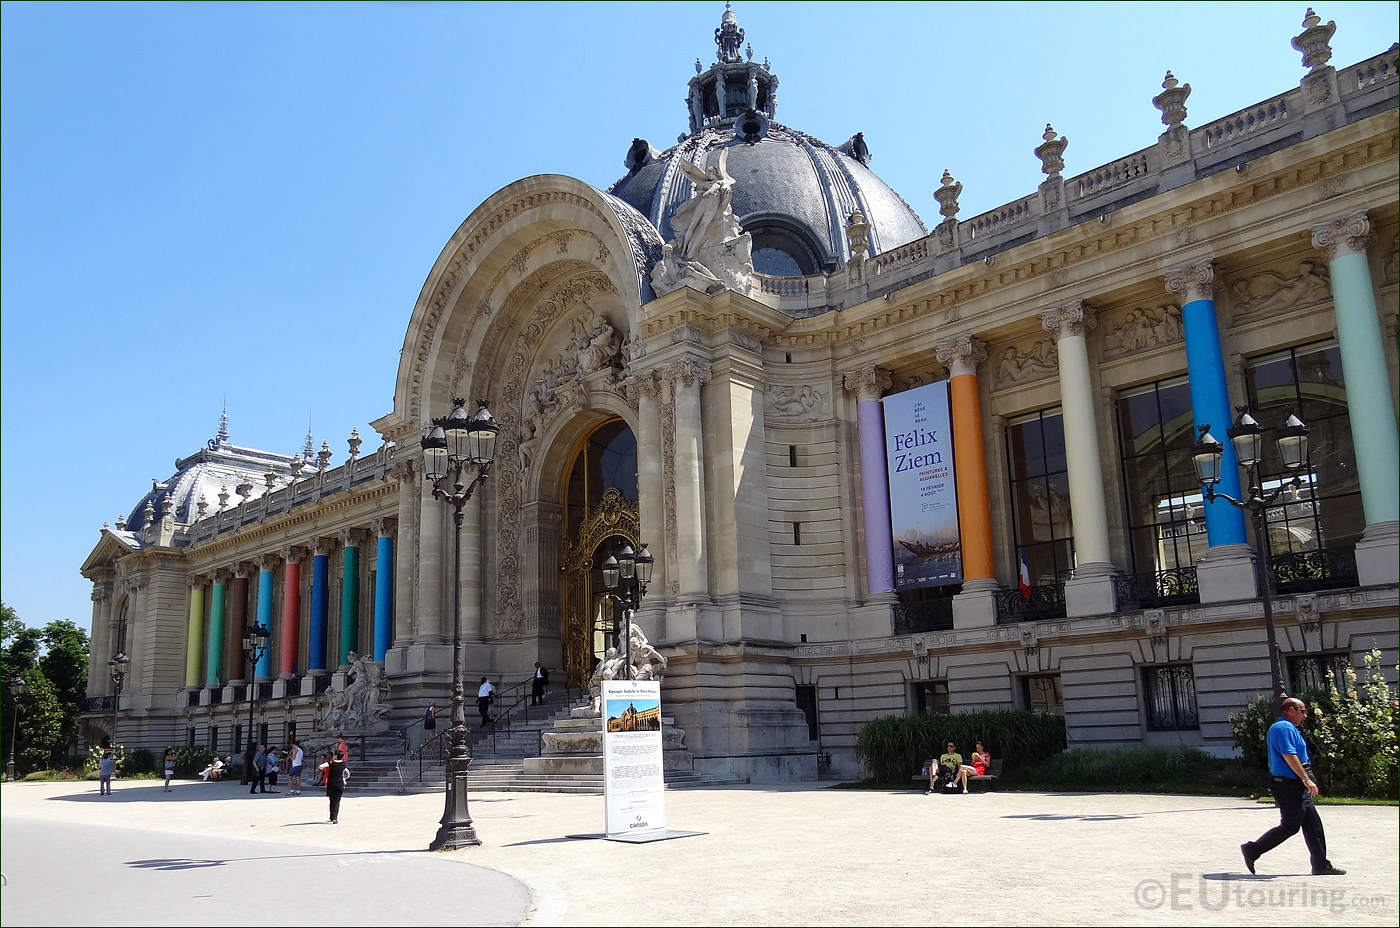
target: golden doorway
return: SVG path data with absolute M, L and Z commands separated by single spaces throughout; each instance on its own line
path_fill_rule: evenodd
M 563 645 L 565 669 L 571 686 L 585 686 L 593 673 L 595 662 L 608 648 L 617 645 L 618 616 L 613 603 L 603 592 L 600 565 L 624 541 L 635 549 L 641 547 L 638 502 L 627 499 L 615 488 L 607 488 L 596 506 L 586 508 L 576 534 L 566 542 L 561 553 Z

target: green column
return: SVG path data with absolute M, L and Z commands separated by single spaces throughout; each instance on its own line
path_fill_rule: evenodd
M 201 685 L 200 674 L 204 650 L 203 643 L 204 621 L 204 589 L 202 580 L 195 580 L 191 587 L 189 617 L 187 629 L 187 643 L 185 687 L 197 687 Z
M 359 576 L 360 533 L 353 530 L 344 533 L 343 564 L 343 575 L 341 596 L 340 637 L 338 653 L 340 665 L 349 664 L 349 654 L 353 651 L 358 652 L 357 632 L 358 626 L 360 585 Z
M 225 639 L 226 609 L 226 582 L 216 579 L 211 588 L 209 608 L 209 629 L 206 653 L 205 683 L 212 686 L 227 682 L 224 678 L 223 657 L 226 644 Z

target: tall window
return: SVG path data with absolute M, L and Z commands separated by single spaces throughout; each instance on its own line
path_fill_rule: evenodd
M 1147 667 L 1143 668 L 1143 683 L 1148 731 L 1198 730 L 1200 726 L 1194 684 L 1193 668 L 1188 663 Z
M 1183 379 L 1155 383 L 1120 395 L 1117 404 L 1120 449 L 1126 496 L 1127 518 L 1134 574 L 1152 574 L 1191 566 L 1208 547 L 1200 488 L 1190 457 L 1190 447 L 1195 437 L 1188 383 Z
M 948 684 L 946 679 L 916 681 L 912 683 L 915 708 L 916 714 L 937 714 L 944 715 L 949 714 L 950 710 Z
M 577 454 L 571 469 L 568 487 L 568 532 L 576 532 L 588 507 L 598 505 L 606 489 L 615 488 L 625 499 L 638 500 L 637 466 L 637 448 L 635 436 L 625 422 L 619 419 L 604 424 L 591 433 Z
M 1310 465 L 1302 475 L 1303 485 L 1289 493 L 1267 512 L 1269 549 L 1272 558 L 1315 551 L 1349 549 L 1355 546 L 1365 525 L 1346 401 L 1346 391 L 1339 349 L 1335 344 L 1311 344 L 1252 359 L 1247 371 L 1247 387 L 1250 406 L 1261 425 L 1270 430 L 1295 411 L 1310 429 L 1309 447 Z M 1267 493 L 1292 476 L 1283 470 L 1274 441 L 1265 440 L 1260 475 Z
M 1032 711 L 1046 713 L 1060 716 L 1064 716 L 1064 709 L 1060 674 L 1035 674 L 1021 677 L 1023 702 L 1026 708 Z
M 1055 410 L 1035 413 L 1013 421 L 1007 428 L 1008 469 L 1013 510 L 1013 532 L 1018 554 L 1023 552 L 1033 586 L 1053 585 L 1073 567 L 1073 535 L 1062 414 Z
M 1302 691 L 1326 688 L 1329 683 L 1327 673 L 1331 672 L 1339 691 L 1345 691 L 1347 683 L 1346 672 L 1351 666 L 1349 652 L 1342 651 L 1319 654 L 1305 654 L 1288 656 L 1289 677 L 1291 684 L 1290 694 L 1296 694 Z

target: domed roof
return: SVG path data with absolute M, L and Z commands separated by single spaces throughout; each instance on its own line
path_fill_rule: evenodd
M 176 472 L 164 481 L 153 480 L 151 490 L 141 497 L 125 520 L 118 523 L 117 529 L 136 535 L 170 511 L 176 525 L 188 525 L 200 517 L 199 502 L 203 499 L 210 514 L 221 508 L 220 493 L 225 494 L 230 506 L 242 501 L 237 488 L 243 486 L 249 500 L 267 493 L 266 474 L 270 471 L 277 475 L 277 485 L 284 485 L 291 475 L 290 456 L 235 445 L 230 442 L 226 417 L 222 417 L 218 435 L 197 453 L 175 461 Z M 315 466 L 308 435 L 308 443 L 301 458 Z
M 738 53 L 745 35 L 728 9 L 715 35 L 718 61 L 705 71 L 697 58 L 696 75 L 689 82 L 690 133 L 665 152 L 659 152 L 643 139 L 634 139 L 623 162 L 630 171 L 607 190 L 637 210 L 669 241 L 672 237 L 670 219 L 676 208 L 691 197 L 691 182 L 679 168 L 678 159 L 688 160 L 703 169 L 718 164 L 721 149 L 727 150 L 727 172 L 734 178 L 733 211 L 744 230 L 753 236 L 754 265 L 757 271 L 777 276 L 799 276 L 833 268 L 851 257 L 845 230 L 850 215 L 859 210 L 870 224 L 870 254 L 876 254 L 924 237 L 929 233 L 913 209 L 867 167 L 872 157 L 861 132 L 836 147 L 775 121 L 777 80 L 767 61 L 753 62 L 751 45 L 744 60 Z

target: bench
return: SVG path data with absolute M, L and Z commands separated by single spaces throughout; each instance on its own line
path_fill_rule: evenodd
M 995 786 L 995 781 L 1002 773 L 1004 762 L 1000 757 L 991 761 L 986 774 L 979 776 L 970 776 L 967 781 L 969 792 L 976 791 L 991 791 Z M 922 783 L 926 789 L 928 782 L 928 774 L 918 773 L 911 778 L 915 781 Z

